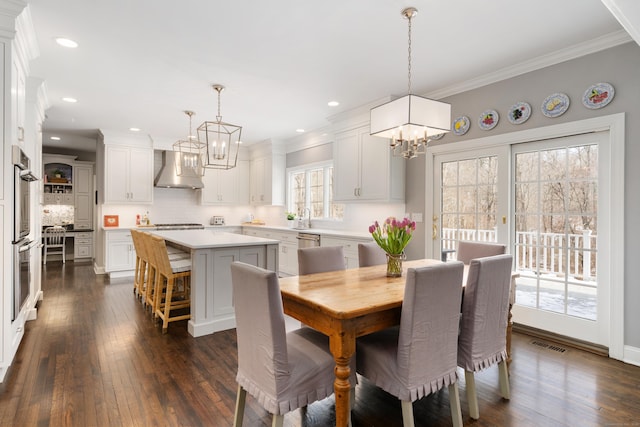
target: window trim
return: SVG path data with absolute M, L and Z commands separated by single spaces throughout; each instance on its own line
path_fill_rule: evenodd
M 330 218 L 331 205 L 330 201 L 332 200 L 330 192 L 330 175 L 327 173 L 330 168 L 334 168 L 334 163 L 332 159 L 327 161 L 315 162 L 297 166 L 286 169 L 286 207 L 287 211 L 293 211 L 294 207 L 291 192 L 291 178 L 293 174 L 303 172 L 305 173 L 305 208 L 311 209 L 311 202 L 310 181 L 309 176 L 310 172 L 314 170 L 323 169 L 323 217 L 314 217 L 311 219 L 326 221 L 326 220 L 335 221 L 342 221 L 342 218 Z

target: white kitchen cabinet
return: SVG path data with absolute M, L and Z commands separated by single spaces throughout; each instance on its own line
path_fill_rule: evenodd
M 106 256 L 105 263 L 105 272 L 109 273 L 111 277 L 123 275 L 132 275 L 135 265 L 135 251 L 130 230 L 105 230 L 106 237 L 105 240 L 105 252 Z M 117 273 L 125 272 L 121 274 Z
M 334 246 L 342 246 L 343 248 L 345 259 L 345 265 L 347 269 L 355 268 L 359 268 L 358 249 L 358 243 L 367 243 L 373 241 L 370 239 L 366 239 L 350 238 L 329 236 L 323 235 L 321 239 L 321 247 Z
M 74 197 L 73 193 L 44 193 L 43 196 L 43 204 L 48 205 L 56 204 L 59 205 L 74 205 Z
M 243 234 L 251 236 L 277 240 L 280 242 L 278 248 L 279 252 L 278 261 L 278 271 L 281 276 L 294 275 L 298 275 L 298 263 L 297 252 L 298 246 L 297 237 L 297 232 L 291 232 L 283 230 L 276 230 L 267 228 L 263 229 L 255 226 L 253 227 L 243 227 Z
M 74 192 L 75 174 L 74 167 L 76 156 L 71 156 L 52 154 L 43 154 L 43 204 L 74 205 Z
M 250 203 L 253 205 L 285 205 L 285 172 L 286 162 L 284 154 L 276 153 L 252 159 L 250 169 Z
M 200 201 L 202 205 L 239 204 L 249 204 L 249 179 L 250 169 L 248 161 L 239 160 L 236 167 L 228 170 L 216 169 L 207 169 L 202 179 L 204 186 L 200 191 Z
M 93 232 L 74 232 L 74 260 L 85 259 L 89 259 L 93 257 Z
M 404 158 L 392 156 L 387 139 L 369 135 L 369 125 L 342 132 L 336 134 L 334 149 L 334 201 L 389 202 L 404 202 L 405 182 Z
M 130 204 L 153 203 L 153 150 L 149 148 L 132 147 L 120 145 L 105 145 L 105 168 L 104 175 L 105 197 L 105 204 Z
M 93 163 L 77 162 L 74 165 L 74 177 L 75 181 L 74 188 L 74 229 L 79 230 L 87 230 L 92 229 L 93 223 Z
M 17 55 L 13 58 L 12 65 L 12 71 L 11 76 L 12 84 L 11 88 L 12 108 L 11 110 L 13 122 L 12 131 L 15 131 L 15 135 L 12 139 L 12 143 L 23 142 L 25 137 L 25 123 L 26 101 L 26 78 L 24 68 Z

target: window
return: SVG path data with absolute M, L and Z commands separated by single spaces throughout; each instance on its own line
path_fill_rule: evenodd
M 344 205 L 333 203 L 333 167 L 332 163 L 320 163 L 322 164 L 307 165 L 300 168 L 290 169 L 288 172 L 288 211 L 294 212 L 300 217 L 307 215 L 306 209 L 309 209 L 311 219 L 343 219 Z

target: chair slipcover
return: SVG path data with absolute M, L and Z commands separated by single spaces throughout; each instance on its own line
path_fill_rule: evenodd
M 457 260 L 461 261 L 465 264 L 469 265 L 472 259 L 504 254 L 506 250 L 506 246 L 502 244 L 483 242 L 460 241 L 458 244 L 457 256 Z
M 329 396 L 334 392 L 334 373 L 335 361 L 329 350 L 329 342 L 328 337 L 310 328 L 305 328 L 286 333 L 283 308 L 277 273 L 239 262 L 233 262 L 231 267 L 238 347 L 238 370 L 236 379 L 240 387 L 256 398 L 267 411 L 275 415 L 281 415 Z M 352 384 L 355 384 L 355 370 L 352 366 Z
M 356 351 L 357 359 L 357 371 L 376 385 L 405 402 L 412 402 L 439 390 L 445 386 L 449 386 L 454 424 L 461 423 L 461 417 L 456 383 L 458 378 L 456 362 L 458 333 L 463 274 L 463 265 L 460 261 L 446 263 L 408 270 L 403 301 L 400 326 L 358 338 Z M 405 426 L 410 421 L 405 418 Z
M 507 355 L 506 348 L 506 331 L 508 318 L 512 260 L 512 255 L 505 254 L 474 259 L 470 263 L 462 306 L 462 314 L 458 344 L 458 365 L 465 370 L 466 383 L 471 415 L 475 420 L 479 417 L 473 372 L 480 371 L 496 363 L 501 364 L 500 375 L 500 380 L 503 397 L 509 399 L 508 380 L 506 366 Z
M 358 244 L 359 267 L 365 267 L 384 264 L 387 262 L 386 254 L 384 250 L 375 242 L 369 243 L 362 243 Z
M 343 246 L 330 246 L 328 247 L 314 247 L 298 249 L 298 274 L 302 275 L 325 272 L 342 270 L 346 270 Z

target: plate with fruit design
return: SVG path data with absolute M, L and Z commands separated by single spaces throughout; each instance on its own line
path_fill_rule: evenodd
M 550 95 L 542 102 L 541 109 L 543 115 L 550 118 L 554 118 L 559 116 L 563 114 L 568 110 L 570 103 L 569 97 L 563 93 L 555 93 Z
M 452 124 L 453 132 L 454 134 L 460 136 L 465 134 L 469 130 L 470 124 L 470 119 L 466 116 L 460 116 L 453 121 L 453 126 Z
M 585 107 L 591 109 L 598 109 L 604 107 L 610 103 L 615 94 L 613 86 L 608 83 L 598 83 L 589 87 L 585 92 L 582 98 L 582 102 Z
M 529 103 L 525 102 L 518 102 L 511 107 L 508 114 L 508 119 L 511 124 L 518 125 L 523 123 L 527 121 L 531 114 L 531 107 Z
M 478 122 L 480 129 L 485 130 L 490 130 L 494 128 L 498 124 L 499 118 L 497 111 L 493 110 L 485 110 L 480 116 Z

